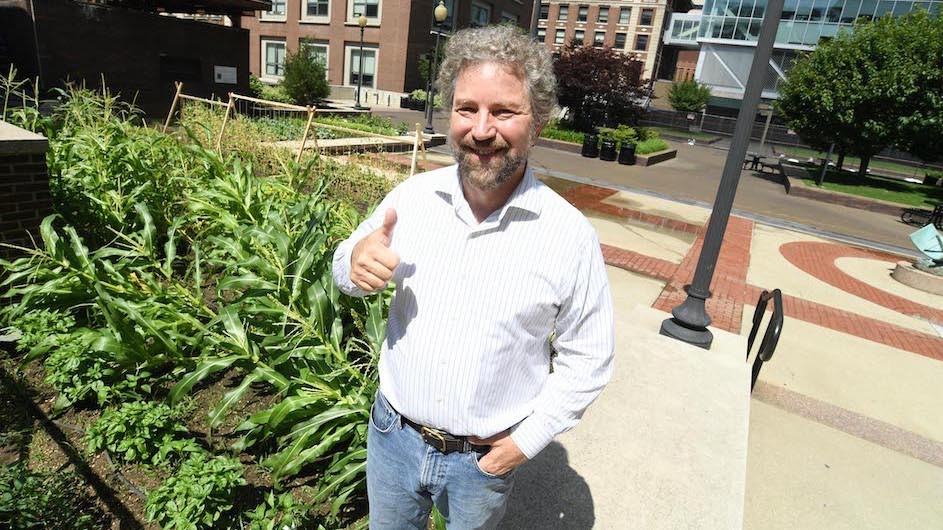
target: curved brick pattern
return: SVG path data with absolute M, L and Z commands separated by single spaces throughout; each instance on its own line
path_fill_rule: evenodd
M 906 315 L 917 316 L 935 322 L 943 322 L 943 311 L 917 303 L 872 286 L 840 270 L 835 264 L 836 259 L 844 257 L 854 257 L 874 259 L 896 263 L 901 257 L 823 242 L 792 242 L 780 246 L 780 252 L 788 261 L 805 272 L 833 286 L 859 297 Z
M 698 225 L 626 208 L 600 202 L 589 204 L 586 207 L 595 211 L 616 217 L 625 218 L 636 220 L 649 224 L 673 230 L 696 235 L 702 233 L 703 227 Z
M 921 355 L 930 358 L 943 361 L 943 339 L 847 311 L 783 294 L 783 312 L 785 316 L 801 320 L 837 331 L 849 334 L 889 346 Z M 748 296 L 758 298 L 762 290 L 758 286 L 748 285 Z

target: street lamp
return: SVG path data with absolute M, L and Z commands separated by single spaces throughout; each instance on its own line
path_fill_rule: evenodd
M 692 282 L 688 288 L 686 300 L 672 310 L 673 317 L 662 322 L 660 333 L 709 350 L 714 336 L 706 327 L 712 322 L 706 311 L 705 302 L 712 295 L 709 289 L 733 203 L 763 86 L 765 76 L 783 8 L 784 0 L 770 0 L 765 13 L 733 136 L 702 247 Z
M 359 61 L 358 86 L 356 96 L 356 102 L 354 108 L 358 110 L 368 110 L 368 108 L 360 105 L 360 99 L 362 86 L 363 70 L 363 60 L 364 56 L 363 52 L 364 38 L 364 30 L 367 23 L 367 18 L 364 14 L 360 14 L 358 20 L 358 24 L 360 28 L 360 38 Z
M 429 134 L 435 134 L 432 121 L 433 115 L 436 69 L 438 60 L 439 42 L 441 34 L 441 25 L 448 16 L 448 11 L 443 1 L 441 0 L 434 10 L 434 15 L 436 23 L 436 39 L 434 55 L 434 59 L 429 71 L 429 90 L 427 93 L 426 110 L 427 124 L 424 131 Z

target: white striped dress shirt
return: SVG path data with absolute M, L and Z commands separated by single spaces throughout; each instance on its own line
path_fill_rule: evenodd
M 530 167 L 506 204 L 479 225 L 465 199 L 455 165 L 414 176 L 395 188 L 334 253 L 333 276 L 341 291 L 357 297 L 366 294 L 350 281 L 350 254 L 355 244 L 382 225 L 386 209 L 395 208 L 397 217 L 390 248 L 401 258 L 392 278 L 395 286 L 379 368 L 380 390 L 399 413 L 418 423 L 460 435 L 473 435 L 484 438 L 511 428 L 513 441 L 531 459 L 556 436 L 574 426 L 611 377 L 614 345 L 612 303 L 603 258 L 595 231 L 581 213 L 534 177 Z M 557 354 L 550 373 L 550 336 Z

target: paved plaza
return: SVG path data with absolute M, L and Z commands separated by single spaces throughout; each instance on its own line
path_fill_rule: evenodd
M 762 290 L 782 289 L 785 321 L 780 343 L 771 362 L 765 365 L 751 399 L 744 527 L 748 529 L 787 528 L 943 528 L 943 367 L 943 297 L 912 289 L 889 277 L 897 261 L 906 258 L 887 249 L 904 251 L 911 228 L 888 216 L 786 196 L 777 186 L 744 171 L 738 192 L 736 212 L 729 222 L 707 305 L 715 329 L 749 335 L 755 306 Z M 638 304 L 668 312 L 685 298 L 683 288 L 692 278 L 710 211 L 703 203 L 704 193 L 715 193 L 724 152 L 700 147 L 678 153 L 680 158 L 648 168 L 626 167 L 539 148 L 532 157 L 539 177 L 583 212 L 598 232 L 609 271 L 617 318 L 617 368 L 612 385 L 633 385 L 632 366 L 618 362 L 632 347 L 632 337 L 618 331 L 635 325 L 625 319 Z M 576 429 L 564 435 L 519 473 L 518 480 L 536 494 L 514 496 L 504 528 L 624 528 L 612 514 L 614 505 L 639 506 L 638 501 L 658 492 L 629 492 L 608 470 L 621 456 L 595 451 L 600 437 L 619 436 L 630 450 L 633 426 L 621 424 L 619 412 L 633 403 L 618 403 L 619 389 L 607 389 Z M 692 183 L 679 185 L 683 173 Z M 443 155 L 436 162 L 449 163 Z

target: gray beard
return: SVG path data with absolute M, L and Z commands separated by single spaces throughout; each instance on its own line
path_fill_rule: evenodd
M 489 167 L 477 166 L 462 148 L 449 138 L 448 142 L 458 166 L 458 172 L 460 177 L 474 187 L 482 191 L 493 191 L 498 189 L 509 181 L 512 176 L 526 163 L 529 151 L 517 156 L 504 155 L 503 159 L 497 167 Z

